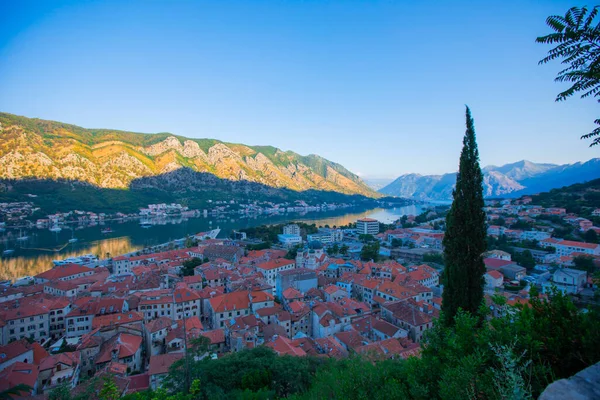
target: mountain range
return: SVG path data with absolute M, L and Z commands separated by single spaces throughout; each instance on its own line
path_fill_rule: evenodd
M 501 166 L 489 166 L 482 169 L 484 176 L 484 195 L 489 198 L 498 197 L 517 197 L 527 194 L 533 194 L 565 186 L 589 181 L 600 177 L 600 158 L 595 158 L 588 161 L 562 165 L 535 163 L 525 160 Z M 441 175 L 431 175 L 409 174 L 402 175 L 386 186 L 378 190 L 382 194 L 401 197 L 433 201 L 447 201 L 452 200 L 452 192 L 454 188 L 456 179 L 456 173 L 448 173 Z
M 187 190 L 193 185 L 200 186 L 207 180 L 198 180 L 199 176 L 234 182 L 238 187 L 248 182 L 271 188 L 298 191 L 314 190 L 372 197 L 381 197 L 357 176 L 339 164 L 313 154 L 306 156 L 269 146 L 253 146 L 223 142 L 215 139 L 193 139 L 167 133 L 147 134 L 104 129 L 87 129 L 63 123 L 0 113 L 0 179 L 19 180 L 33 179 L 66 180 L 86 183 L 99 188 L 114 189 L 128 188 L 133 184 L 142 182 L 145 188 L 163 186 L 168 176 L 169 184 L 168 190 Z

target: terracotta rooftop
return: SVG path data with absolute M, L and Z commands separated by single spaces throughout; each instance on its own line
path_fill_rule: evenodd
M 148 376 L 156 375 L 160 375 L 168 373 L 169 369 L 173 363 L 184 357 L 183 353 L 171 353 L 165 354 L 155 355 L 151 356 L 148 368 Z

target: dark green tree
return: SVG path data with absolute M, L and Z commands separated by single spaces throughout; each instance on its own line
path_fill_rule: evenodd
M 575 7 L 569 9 L 564 16 L 550 16 L 546 19 L 546 23 L 554 32 L 536 39 L 537 43 L 557 45 L 539 63 L 544 64 L 559 59 L 566 67 L 558 73 L 554 81 L 571 83 L 570 87 L 557 95 L 556 101 L 563 101 L 577 93 L 581 93 L 581 97 L 600 97 L 600 23 L 595 21 L 600 6 L 595 6 L 590 10 L 586 7 L 579 8 Z M 600 126 L 590 133 L 583 135 L 580 139 L 593 139 L 589 147 L 600 144 Z M 596 119 L 595 124 L 600 125 L 600 119 Z
M 338 254 L 340 249 L 338 244 L 337 243 L 332 246 L 327 248 L 327 253 L 329 256 L 333 256 Z
M 515 261 L 521 266 L 527 269 L 527 270 L 531 270 L 535 268 L 536 264 L 536 262 L 530 250 L 526 250 L 521 253 L 516 253 L 514 256 L 514 261 Z
M 599 237 L 598 239 L 598 235 L 594 230 L 590 229 L 584 233 L 584 240 L 589 243 L 598 243 Z
M 28 393 L 31 393 L 32 389 L 30 386 L 23 384 L 19 384 L 1 392 L 0 393 L 0 400 L 11 400 L 19 398 Z
M 288 250 L 288 251 L 284 258 L 289 259 L 295 259 L 297 256 L 298 251 L 300 250 L 302 246 L 300 245 L 296 245 L 292 247 Z
M 479 155 L 476 140 L 474 122 L 468 107 L 466 107 L 466 132 L 464 138 L 456 184 L 453 194 L 453 202 L 449 212 L 446 217 L 446 233 L 443 241 L 444 249 L 445 271 L 444 275 L 443 308 L 446 323 L 450 325 L 459 309 L 476 314 L 483 300 L 483 291 L 485 267 L 483 261 L 482 254 L 487 248 L 486 229 L 482 183 L 483 179 L 479 161 Z
M 194 275 L 194 268 L 200 265 L 204 262 L 204 260 L 199 258 L 194 257 L 193 259 L 187 260 L 182 263 L 182 267 L 181 272 L 184 276 L 189 276 Z
M 360 256 L 361 260 L 366 261 L 378 261 L 379 257 L 380 243 L 376 241 L 375 242 L 364 244 L 363 248 L 361 250 Z
M 586 256 L 578 256 L 573 259 L 574 267 L 576 269 L 586 271 L 591 274 L 595 269 L 594 261 L 592 257 Z
M 65 383 L 63 383 L 51 391 L 50 392 L 48 396 L 48 400 L 71 400 L 72 397 L 70 392 L 71 388 Z
M 343 244 L 340 248 L 340 254 L 346 256 L 348 253 L 349 247 L 345 244 Z

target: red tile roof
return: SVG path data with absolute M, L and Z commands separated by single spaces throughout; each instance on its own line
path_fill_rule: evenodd
M 33 350 L 30 345 L 25 339 L 20 339 L 22 340 L 15 341 L 4 346 L 0 346 L 0 362 L 4 363 L 25 353 L 32 351 L 32 357 L 33 355 Z M 33 361 L 32 359 L 27 361 Z
M 178 286 L 175 290 L 173 295 L 176 303 L 180 303 L 192 301 L 200 300 L 200 296 L 194 291 L 189 288 L 184 284 L 178 284 Z
M 217 329 L 210 331 L 202 332 L 201 335 L 206 337 L 210 339 L 212 345 L 213 344 L 217 344 L 224 343 L 225 341 L 225 333 L 223 329 Z
M 496 270 L 491 270 L 486 273 L 492 277 L 492 278 L 497 279 L 502 279 L 504 278 L 502 273 Z
M 514 261 L 510 261 L 494 258 L 486 258 L 483 260 L 486 267 L 493 268 L 500 268 L 508 265 L 515 264 L 515 262 Z
M 262 302 L 273 301 L 274 300 L 274 296 L 264 291 L 254 291 L 250 293 L 250 297 L 251 303 L 258 303 Z
M 170 328 L 173 324 L 172 320 L 170 318 L 166 317 L 160 317 L 158 318 L 153 320 L 146 323 L 145 322 L 145 327 L 148 332 L 153 333 L 160 331 L 160 330 Z
M 92 273 L 93 269 L 77 264 L 65 264 L 67 265 L 59 266 L 55 267 L 47 271 L 41 273 L 35 276 L 35 278 L 47 279 L 48 280 L 56 280 L 74 275 L 85 273 Z
M 289 299 L 287 300 L 294 299 L 299 299 L 303 298 L 303 294 L 296 289 L 291 287 L 287 288 L 282 294 L 284 299 Z
M 298 345 L 289 339 L 285 337 L 281 336 L 275 336 L 270 342 L 265 345 L 271 348 L 279 355 L 304 356 L 306 355 L 306 352 Z
M 120 359 L 132 356 L 139 350 L 142 343 L 142 337 L 123 333 L 115 336 L 103 344 L 95 363 L 98 364 L 111 361 L 111 354 L 113 350 L 117 352 L 118 359 Z
M 209 302 L 214 312 L 221 312 L 235 310 L 246 309 L 250 308 L 249 291 L 240 291 L 225 294 L 211 298 Z
M 150 357 L 150 360 L 148 368 L 148 376 L 167 374 L 172 364 L 179 360 L 183 358 L 183 353 L 170 353 L 168 354 L 154 355 Z
M 79 364 L 81 360 L 81 356 L 79 350 L 74 352 L 66 352 L 53 355 L 49 355 L 42 360 L 39 365 L 39 371 L 43 371 L 54 368 L 56 365 L 61 364 L 74 368 Z
M 142 314 L 134 311 L 131 311 L 126 313 L 119 313 L 103 315 L 95 317 L 92 322 L 92 329 L 98 328 L 102 328 L 120 325 L 138 322 L 144 321 Z
M 34 388 L 39 374 L 38 368 L 36 365 L 20 362 L 16 362 L 0 372 L 0 391 L 4 391 L 6 390 L 22 384 Z M 28 393 L 21 392 L 22 397 L 28 394 Z
M 150 387 L 149 373 L 145 373 L 144 374 L 134 375 L 128 378 L 130 382 L 127 389 L 126 393 L 128 394 L 146 390 Z
M 265 262 L 258 264 L 257 267 L 258 269 L 267 270 L 271 270 L 285 266 L 292 265 L 296 264 L 294 260 L 283 259 L 279 258 L 281 259 L 275 259 Z

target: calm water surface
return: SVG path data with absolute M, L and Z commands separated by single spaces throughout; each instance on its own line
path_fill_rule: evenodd
M 366 210 L 349 209 L 301 214 L 297 213 L 289 213 L 278 215 L 258 215 L 250 217 L 230 216 L 222 217 L 174 218 L 167 220 L 155 220 L 152 228 L 141 228 L 139 220 L 111 221 L 95 226 L 83 226 L 71 225 L 74 229 L 63 227 L 62 232 L 51 232 L 47 229 L 35 229 L 21 232 L 30 238 L 20 243 L 15 240 L 21 233 L 12 229 L 0 234 L 0 253 L 6 249 L 15 249 L 13 255 L 0 257 L 0 278 L 13 280 L 26 275 L 35 275 L 52 267 L 52 260 L 79 256 L 85 254 L 94 254 L 104 258 L 126 253 L 184 237 L 188 235 L 216 228 L 221 228 L 220 237 L 227 237 L 231 231 L 266 224 L 277 224 L 295 221 L 314 223 L 318 226 L 341 226 L 365 217 L 374 218 L 384 223 L 390 223 L 405 215 L 418 215 L 422 209 L 417 205 L 387 209 L 378 208 Z M 100 233 L 105 227 L 110 227 L 114 232 L 107 234 Z M 68 240 L 75 236 L 79 241 L 68 245 Z

